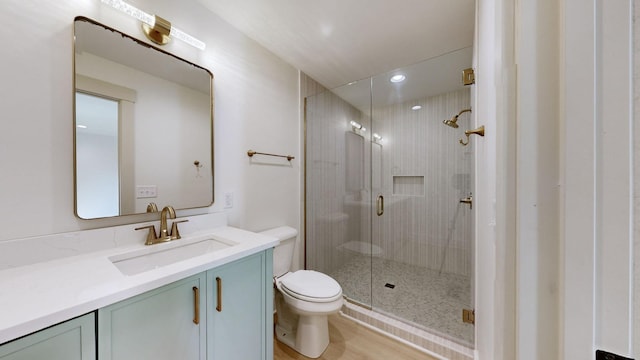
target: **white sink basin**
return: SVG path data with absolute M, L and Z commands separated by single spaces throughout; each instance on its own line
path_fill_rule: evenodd
M 133 275 L 137 274 L 205 254 L 213 252 L 230 247 L 237 244 L 226 239 L 206 238 L 192 241 L 175 240 L 167 243 L 152 245 L 146 248 L 110 257 L 109 259 L 124 275 Z

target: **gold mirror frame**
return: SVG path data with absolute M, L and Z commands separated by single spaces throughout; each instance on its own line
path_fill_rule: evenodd
M 214 202 L 214 152 L 213 141 L 214 118 L 213 75 L 209 70 L 89 18 L 79 16 L 74 19 L 73 66 L 73 95 L 74 177 L 75 215 L 83 219 L 91 219 L 141 214 L 170 204 L 177 209 L 207 208 Z M 83 189 L 82 164 L 78 164 L 79 154 L 78 136 L 82 136 L 77 126 L 78 114 L 76 93 L 84 93 L 116 100 L 129 105 L 119 107 L 119 118 L 122 126 L 122 113 L 132 113 L 137 127 L 144 129 L 144 133 L 138 132 L 128 133 L 130 139 L 125 141 L 126 136 L 118 137 L 118 214 L 88 215 L 81 205 L 87 197 Z M 124 70 L 157 77 L 157 82 L 185 88 L 178 98 L 200 105 L 193 108 L 187 107 L 182 103 L 171 103 L 157 94 L 169 93 L 174 89 L 148 88 L 143 97 L 135 94 L 141 90 L 136 85 L 124 84 L 130 76 L 113 72 L 119 65 Z M 99 73 L 100 65 L 85 66 L 88 62 L 80 58 L 87 52 L 91 57 L 107 59 L 106 63 L 113 62 L 113 67 L 107 66 L 111 74 L 87 74 L 87 68 Z M 103 90 L 105 84 L 124 89 L 123 97 L 106 94 Z M 138 197 L 140 188 L 153 187 L 156 182 L 156 197 Z M 178 70 L 168 71 L 161 75 L 156 70 L 165 69 L 170 66 L 182 67 L 186 72 L 176 77 Z M 163 108 L 168 108 L 181 115 L 170 119 L 162 119 Z M 152 151 L 153 155 L 143 159 L 139 150 L 145 143 Z M 99 47 L 95 52 L 106 50 L 98 55 L 90 53 L 87 43 L 95 42 Z M 143 108 L 156 109 L 154 113 L 141 113 Z M 200 149 L 191 149 L 192 143 L 201 144 Z M 153 163 L 161 163 L 157 170 L 153 169 Z M 132 124 L 125 123 L 123 127 L 134 128 Z M 96 31 L 89 34 L 85 31 L 90 28 Z M 173 159 L 172 163 L 165 163 L 164 159 Z M 100 37 L 88 40 L 89 35 Z M 97 158 L 92 163 L 98 164 L 101 160 Z M 190 79 L 188 86 L 184 79 Z M 149 163 L 146 169 L 139 169 Z M 131 146 L 139 146 L 134 151 Z M 131 62 L 127 59 L 139 60 Z

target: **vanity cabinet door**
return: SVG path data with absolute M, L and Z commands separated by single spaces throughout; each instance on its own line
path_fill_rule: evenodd
M 273 304 L 272 265 L 272 248 L 265 251 L 208 271 L 207 278 L 208 295 L 207 300 L 207 335 L 209 360 L 227 360 L 232 359 L 255 360 L 271 360 L 273 356 Z
M 202 273 L 176 282 L 98 310 L 98 344 L 100 360 L 202 360 L 206 359 L 206 330 L 205 326 L 206 282 L 206 274 Z
M 13 341 L 0 346 L 0 359 L 5 360 L 96 360 L 95 316 L 94 313 L 90 313 Z

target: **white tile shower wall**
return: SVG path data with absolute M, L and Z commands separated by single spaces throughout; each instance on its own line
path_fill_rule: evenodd
M 373 109 L 374 129 L 384 137 L 381 173 L 382 187 L 373 191 L 382 193 L 385 198 L 385 215 L 374 219 L 373 244 L 382 247 L 384 258 L 419 266 L 467 276 L 472 275 L 472 213 L 468 206 L 458 202 L 473 192 L 473 146 L 461 146 L 458 142 L 470 125 L 469 113 L 462 114 L 458 119 L 459 128 L 454 129 L 443 124 L 441 120 L 448 119 L 462 110 L 470 107 L 469 89 L 457 91 L 419 100 Z M 416 177 L 424 181 L 423 195 L 412 186 L 415 195 L 394 194 L 394 176 Z M 417 111 L 411 110 L 411 106 L 417 104 L 423 107 Z M 478 141 L 472 137 L 470 141 Z
M 351 128 L 349 124 L 352 120 L 363 123 L 361 112 L 329 91 L 324 91 L 306 98 L 306 165 L 307 193 L 306 197 L 307 239 L 307 268 L 325 272 L 340 267 L 348 255 L 338 250 L 340 245 L 352 239 L 360 239 L 360 226 L 361 208 L 359 191 L 347 191 L 346 182 L 346 137 Z

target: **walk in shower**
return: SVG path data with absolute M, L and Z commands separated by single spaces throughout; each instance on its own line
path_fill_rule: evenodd
M 472 129 L 471 89 L 461 84 L 461 70 L 471 67 L 472 48 L 464 48 L 411 66 L 329 90 L 303 75 L 302 90 L 305 96 L 305 169 L 306 267 L 329 274 L 340 283 L 349 301 L 466 346 L 474 347 L 474 325 L 462 321 L 463 309 L 473 309 L 473 203 L 474 165 L 473 136 L 469 146 L 460 145 L 465 130 Z

